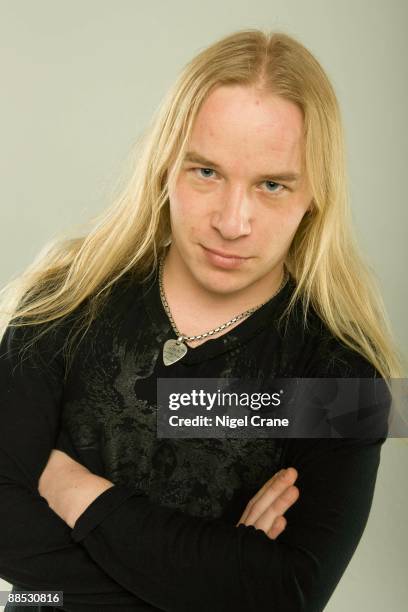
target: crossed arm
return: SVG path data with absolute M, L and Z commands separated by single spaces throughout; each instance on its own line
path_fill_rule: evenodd
M 105 610 L 161 610 L 181 612 L 235 609 L 239 611 L 322 611 L 346 568 L 361 537 L 369 514 L 379 460 L 381 441 L 361 442 L 330 440 L 289 440 L 291 462 L 298 470 L 299 500 L 287 510 L 287 527 L 276 540 L 270 539 L 261 529 L 241 524 L 237 527 L 218 520 L 203 520 L 153 503 L 137 491 L 85 472 L 76 483 L 77 500 L 59 511 L 70 524 L 66 523 L 25 480 L 23 472 L 47 463 L 47 459 L 38 455 L 38 464 L 19 464 L 7 454 L 0 453 L 1 526 L 0 575 L 14 584 L 30 589 L 46 589 L 64 590 L 64 608 L 73 612 L 81 612 L 86 606 L 94 604 Z M 37 439 L 38 427 L 32 438 Z
M 290 440 L 289 455 L 299 467 L 300 499 L 287 510 L 287 528 L 276 541 L 267 537 L 264 531 L 244 522 L 237 527 L 217 521 L 206 521 L 151 503 L 143 496 L 131 496 L 116 505 L 115 492 L 121 497 L 124 487 L 94 475 L 62 453 L 54 451 L 54 465 L 49 464 L 50 471 L 40 483 L 44 492 L 53 480 L 57 484 L 49 498 L 56 511 L 71 525 L 74 540 L 83 545 L 94 560 L 127 589 L 161 610 L 188 611 L 228 610 L 231 604 L 235 610 L 317 611 L 323 609 L 346 567 L 362 534 L 369 513 L 379 459 L 380 441 L 322 440 Z M 267 487 L 257 500 L 267 502 Z M 241 519 L 250 516 L 251 508 L 249 503 Z M 75 494 L 67 496 L 63 492 L 64 485 Z M 109 510 L 109 499 L 114 507 Z
M 50 508 L 73 529 L 78 519 L 96 498 L 115 484 L 111 481 L 95 474 L 61 450 L 53 449 L 46 466 L 41 475 L 38 488 L 40 495 L 46 499 Z M 286 526 L 287 520 L 282 516 L 292 504 L 298 499 L 299 491 L 293 484 L 298 476 L 295 468 L 288 468 L 273 475 L 249 502 L 237 524 L 250 525 L 263 530 L 269 538 L 276 539 Z

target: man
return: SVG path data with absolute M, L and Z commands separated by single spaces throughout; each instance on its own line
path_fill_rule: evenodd
M 93 273 L 107 276 L 106 266 L 126 271 L 114 284 L 110 299 L 77 352 L 70 377 L 62 384 L 62 359 L 33 375 L 28 367 L 13 378 L 12 347 L 19 347 L 18 336 L 6 336 L 9 356 L 2 369 L 8 401 L 4 402 L 3 479 L 19 488 L 9 492 L 7 507 L 16 509 L 22 525 L 23 467 L 37 483 L 41 501 L 47 500 L 52 516 L 32 497 L 30 511 L 48 538 L 43 556 L 33 535 L 24 531 L 17 554 L 6 534 L 1 570 L 6 578 L 21 586 L 64 586 L 65 603 L 73 610 L 92 604 L 108 609 L 217 610 L 322 610 L 340 579 L 362 535 L 371 506 L 383 437 L 369 440 L 159 440 L 156 435 L 155 395 L 157 379 L 164 377 L 371 377 L 393 371 L 392 351 L 374 315 L 363 317 L 358 307 L 375 299 L 363 285 L 360 262 L 351 249 L 346 263 L 342 246 L 349 244 L 341 180 L 341 155 L 336 104 L 317 64 L 300 44 L 285 35 L 266 36 L 258 32 L 243 32 L 220 41 L 191 62 L 157 120 L 140 166 L 144 171 L 138 203 L 129 194 L 106 221 L 82 247 L 82 271 L 72 289 L 86 286 Z M 7 457 L 15 420 L 25 423 L 17 468 Z M 42 343 L 44 361 L 54 353 L 71 327 L 68 321 L 51 343 Z M 33 420 L 33 409 L 20 397 L 29 384 L 41 417 Z M 136 282 L 133 270 L 144 267 L 155 277 Z M 362 328 L 379 349 L 371 359 L 368 340 L 358 341 Z M 293 101 L 302 82 L 304 109 Z M 290 74 L 294 82 L 292 97 L 283 95 Z M 322 156 L 312 144 L 318 133 L 322 137 Z M 88 583 L 85 591 L 79 585 L 74 569 Z M 13 534 L 17 517 L 7 519 Z M 158 249 L 161 265 L 151 265 Z M 122 254 L 132 252 L 125 268 Z M 67 528 L 76 546 L 68 546 Z M 40 581 L 40 566 L 48 579 Z
M 284 277 L 284 262 L 293 237 L 302 218 L 311 205 L 311 197 L 306 178 L 302 172 L 302 115 L 296 106 L 277 97 L 266 95 L 246 87 L 220 87 L 209 96 L 198 115 L 183 168 L 174 190 L 169 196 L 173 237 L 164 268 L 164 287 L 174 320 L 188 335 L 198 335 L 267 300 L 277 291 Z M 99 493 L 112 486 L 94 476 L 82 491 L 86 498 L 67 513 L 72 528 L 79 515 Z M 73 491 L 61 480 L 60 469 L 64 458 L 57 455 L 54 465 L 56 482 L 68 507 L 74 504 Z M 289 490 L 289 500 L 298 491 L 295 486 Z M 187 344 L 197 346 L 206 340 L 194 340 Z M 54 502 L 62 514 L 65 507 Z M 241 324 L 238 319 L 229 329 Z M 210 170 L 210 177 L 200 173 Z M 273 159 L 274 166 L 267 171 Z M 209 161 L 210 155 L 216 162 Z M 48 477 L 44 472 L 43 481 Z

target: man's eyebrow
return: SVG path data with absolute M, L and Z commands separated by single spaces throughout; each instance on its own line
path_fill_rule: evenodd
M 199 164 L 203 166 L 213 168 L 217 170 L 222 170 L 221 166 L 215 162 L 207 159 L 198 153 L 194 151 L 187 151 L 183 159 L 183 163 L 190 162 Z M 286 171 L 278 173 L 272 173 L 255 176 L 256 180 L 265 180 L 269 179 L 285 181 L 289 182 L 293 182 L 297 181 L 301 177 L 300 173 L 289 171 Z

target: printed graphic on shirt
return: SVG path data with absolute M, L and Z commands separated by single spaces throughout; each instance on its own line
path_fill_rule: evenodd
M 239 518 L 251 496 L 278 470 L 282 449 L 282 440 L 221 439 L 158 439 L 156 431 L 156 363 L 161 357 L 160 346 L 147 322 L 136 330 L 131 341 L 121 336 L 113 323 L 106 318 L 98 331 L 98 341 L 92 343 L 92 358 L 77 359 L 75 385 L 68 385 L 62 415 L 62 426 L 84 461 L 88 458 L 101 462 L 101 474 L 115 483 L 142 489 L 150 499 L 167 506 L 178 508 L 194 516 L 213 518 L 224 517 Z M 220 371 L 220 364 L 214 366 L 220 376 L 240 376 L 248 367 L 248 360 L 242 351 L 234 350 L 223 355 L 224 368 Z

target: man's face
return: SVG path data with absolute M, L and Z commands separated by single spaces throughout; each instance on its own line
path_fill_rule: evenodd
M 239 86 L 222 86 L 213 91 L 202 106 L 195 122 L 187 149 L 188 153 L 174 187 L 169 193 L 172 234 L 171 257 L 177 262 L 180 272 L 191 275 L 206 290 L 216 294 L 227 294 L 247 288 L 259 286 L 279 277 L 285 259 L 296 230 L 311 202 L 311 195 L 301 165 L 303 117 L 300 109 L 294 104 L 271 94 L 260 94 L 251 88 Z M 228 259 L 211 254 L 207 250 L 214 250 L 229 255 L 239 255 L 242 259 Z M 292 181 L 279 175 L 290 174 L 301 175 Z

